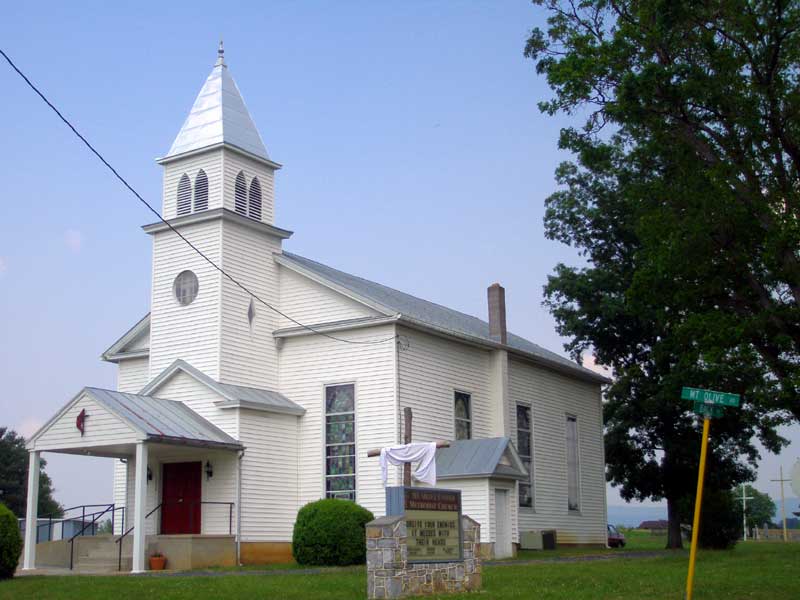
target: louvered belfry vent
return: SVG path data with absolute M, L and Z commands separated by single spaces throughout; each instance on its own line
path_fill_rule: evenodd
M 180 179 L 177 192 L 177 216 L 180 216 L 190 214 L 191 210 L 191 183 L 189 177 L 185 174 L 183 174 Z
M 247 187 L 244 173 L 240 171 L 237 176 L 235 182 L 235 208 L 236 212 L 243 215 L 247 216 Z
M 262 204 L 262 198 L 261 187 L 257 177 L 251 181 L 249 192 L 249 205 L 248 216 L 253 219 L 261 220 Z
M 205 172 L 201 169 L 196 176 L 194 190 L 194 211 L 196 212 L 206 210 L 208 207 L 208 195 L 209 189 L 208 178 Z

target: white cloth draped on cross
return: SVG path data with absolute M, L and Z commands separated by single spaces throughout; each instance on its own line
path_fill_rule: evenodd
M 413 443 L 388 447 L 380 449 L 380 463 L 383 485 L 387 485 L 389 464 L 398 466 L 407 463 L 418 463 L 411 476 L 416 480 L 432 486 L 436 486 L 436 455 L 437 443 L 432 441 L 427 443 Z

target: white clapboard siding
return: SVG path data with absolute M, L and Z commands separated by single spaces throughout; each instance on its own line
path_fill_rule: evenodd
M 472 438 L 491 437 L 491 418 L 489 368 L 489 351 L 402 327 L 398 333 L 409 343 L 402 345 L 399 354 L 399 391 L 401 408 L 411 407 L 413 412 L 413 441 L 428 441 L 438 439 L 454 439 L 454 391 L 462 391 L 471 393 Z
M 453 479 L 441 480 L 437 482 L 437 488 L 456 489 L 461 491 L 462 499 L 462 514 L 470 517 L 481 525 L 481 542 L 486 543 L 492 541 L 490 534 L 489 493 L 489 480 L 484 478 Z
M 133 456 L 127 459 L 126 488 L 126 496 L 124 521 L 125 531 L 134 526 L 135 506 L 135 470 L 136 460 Z M 148 462 L 153 479 L 147 482 L 146 499 L 146 509 L 145 514 L 149 513 L 160 503 L 160 487 L 161 475 L 159 464 L 151 458 Z M 157 511 L 145 519 L 145 530 L 148 535 L 160 533 L 160 513 Z
M 291 316 L 297 321 L 308 324 L 335 322 L 366 317 L 379 316 L 378 312 L 358 302 L 312 280 L 286 267 L 280 267 L 280 299 L 282 311 Z M 280 316 L 279 327 L 297 327 L 296 323 Z
M 277 327 L 277 314 L 259 301 L 254 301 L 255 318 L 252 327 L 247 316 L 252 297 L 225 276 L 222 283 L 220 366 L 219 376 L 215 378 L 222 382 L 271 389 L 275 389 L 278 383 L 277 368 L 277 351 L 272 333 Z M 277 306 L 279 301 L 278 264 L 273 260 L 272 253 L 280 251 L 280 239 L 237 223 L 222 222 L 222 266 L 229 274 L 263 300 L 273 306 Z
M 191 184 L 193 206 L 194 193 L 196 177 L 201 168 L 208 176 L 208 209 L 220 208 L 222 204 L 222 192 L 223 154 L 221 149 L 215 149 L 189 157 L 170 162 L 164 166 L 163 185 L 163 215 L 165 219 L 174 219 L 177 215 L 177 191 L 180 178 L 184 173 L 189 177 Z
M 600 544 L 606 541 L 605 469 L 600 388 L 597 384 L 586 383 L 528 363 L 512 360 L 509 365 L 510 397 L 513 404 L 532 405 L 533 435 L 534 509 L 519 508 L 519 530 L 557 529 L 559 542 Z M 566 423 L 567 413 L 577 416 L 579 435 L 580 489 L 580 512 L 570 512 L 567 508 Z M 513 412 L 512 428 L 516 430 L 516 416 Z
M 224 149 L 224 207 L 235 212 L 235 180 L 240 171 L 244 171 L 248 191 L 253 178 L 258 177 L 262 194 L 262 214 L 261 221 L 270 224 L 274 224 L 274 170 L 261 162 L 249 158 L 229 149 Z
M 378 458 L 366 458 L 367 450 L 398 443 L 397 406 L 395 400 L 395 345 L 393 341 L 377 344 L 349 344 L 315 335 L 285 339 L 281 353 L 281 392 L 295 402 L 303 406 L 307 411 L 300 421 L 300 505 L 324 497 L 324 389 L 326 384 L 354 383 L 356 396 L 356 439 L 357 501 L 377 515 L 385 514 L 385 503 Z M 337 337 L 353 340 L 379 340 L 393 337 L 394 325 L 336 333 Z
M 145 350 L 149 349 L 150 334 L 150 330 L 149 325 L 144 331 L 133 340 L 127 344 L 124 348 L 124 352 L 131 352 L 136 351 Z
M 121 360 L 118 364 L 118 374 L 117 391 L 136 394 L 149 382 L 149 357 L 144 357 Z
M 137 393 L 148 383 L 149 371 L 149 357 L 122 360 L 118 364 L 118 378 L 117 391 L 129 393 Z M 127 465 L 115 459 L 113 474 L 113 501 L 117 509 L 126 506 L 127 488 L 126 484 L 127 472 Z M 121 510 L 115 514 L 115 534 L 122 533 Z M 143 339 L 146 347 L 149 342 L 149 336 L 142 335 L 135 341 L 138 342 Z
M 242 537 L 244 541 L 291 541 L 292 529 L 299 505 L 298 471 L 299 421 L 297 416 L 247 410 L 240 411 L 240 440 L 246 448 L 242 461 Z
M 185 372 L 179 370 L 171 377 L 154 390 L 150 395 L 159 398 L 179 401 L 232 437 L 238 439 L 238 420 L 236 411 L 217 407 L 214 403 L 225 399 Z
M 62 414 L 34 441 L 34 450 L 55 450 L 65 448 L 83 448 L 116 444 L 134 443 L 141 435 L 134 430 L 118 417 L 84 394 L 81 398 Z M 82 436 L 76 425 L 77 417 L 82 410 L 86 411 L 85 432 Z
M 175 360 L 180 358 L 188 362 L 214 379 L 219 379 L 221 275 L 172 231 L 163 231 L 153 235 L 154 243 L 150 351 L 150 379 L 154 378 Z M 181 233 L 212 260 L 219 264 L 220 258 L 222 220 L 217 220 L 182 227 Z M 199 290 L 196 299 L 188 306 L 181 306 L 174 296 L 173 287 L 175 277 L 184 270 L 192 270 L 198 278 Z

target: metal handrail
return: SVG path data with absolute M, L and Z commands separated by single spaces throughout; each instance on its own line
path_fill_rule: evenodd
M 113 533 L 113 516 L 116 510 L 115 504 L 111 504 L 105 506 L 107 507 L 102 511 L 96 512 L 89 515 L 93 519 L 88 523 L 85 522 L 85 507 L 83 519 L 84 526 L 80 531 L 76 533 L 69 539 L 70 547 L 70 570 L 73 570 L 74 541 L 78 536 L 82 537 L 86 529 L 91 526 L 94 534 L 96 523 L 99 518 L 110 510 L 112 513 L 112 535 Z
M 80 505 L 41 515 L 37 515 L 37 518 L 48 518 L 48 522 L 36 525 L 37 534 L 36 538 L 38 541 L 38 530 L 43 527 L 48 527 L 48 541 L 52 541 L 52 537 L 53 533 L 52 529 L 53 525 L 53 518 L 64 520 L 71 520 L 79 518 L 77 517 L 66 517 L 65 515 L 70 512 L 76 510 L 81 509 L 82 513 L 81 517 L 82 521 L 85 521 L 86 513 L 86 508 L 92 508 L 113 506 L 113 504 L 104 504 L 92 504 Z M 91 516 L 93 512 L 88 515 Z
M 168 503 L 161 502 L 143 517 L 145 520 L 157 511 L 161 509 L 165 504 L 178 504 L 184 506 L 188 505 L 193 506 L 197 504 L 204 505 L 204 504 L 213 505 L 227 505 L 229 508 L 229 535 L 232 535 L 232 524 L 233 508 L 235 503 L 231 502 L 213 501 L 203 501 L 185 502 L 187 503 L 181 501 Z M 115 540 L 115 543 L 119 544 L 118 553 L 118 571 L 121 571 L 122 557 L 122 540 L 135 529 L 135 525 L 133 525 Z

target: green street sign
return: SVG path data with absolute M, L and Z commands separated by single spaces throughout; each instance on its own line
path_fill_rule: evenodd
M 682 399 L 714 406 L 721 406 L 738 407 L 740 402 L 740 396 L 736 394 L 687 387 L 683 387 L 681 395 Z
M 710 418 L 719 418 L 723 416 L 724 412 L 724 407 L 720 405 L 707 404 L 700 402 L 694 402 L 694 406 L 693 408 L 694 412 L 700 416 L 707 416 Z

